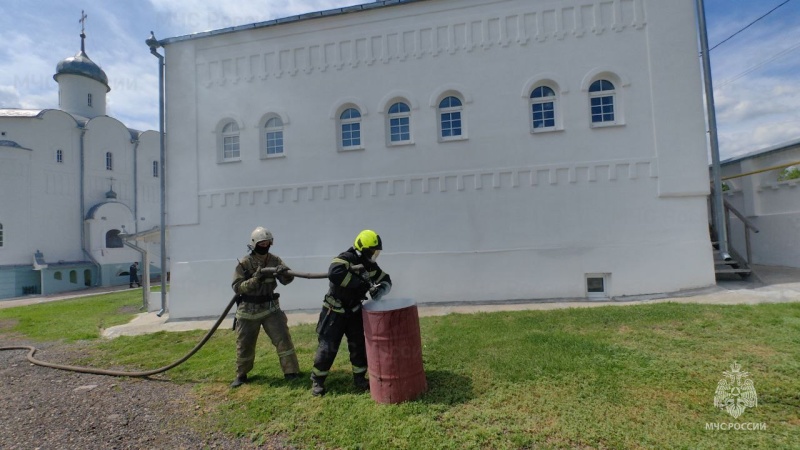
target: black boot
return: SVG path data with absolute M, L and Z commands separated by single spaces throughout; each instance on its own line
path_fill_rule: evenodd
M 311 392 L 313 396 L 317 397 L 322 396 L 327 392 L 324 385 L 326 377 L 324 376 L 317 376 L 312 374 L 311 377 L 312 384 L 312 388 Z
M 284 376 L 285 380 L 289 381 L 293 381 L 298 379 L 300 378 L 300 374 L 298 373 L 285 373 Z
M 354 382 L 355 387 L 359 390 L 364 391 L 370 391 L 370 386 L 369 382 L 366 378 L 366 373 L 360 373 L 358 374 L 353 374 Z
M 236 378 L 230 385 L 231 388 L 236 388 L 247 382 L 247 375 L 238 375 Z

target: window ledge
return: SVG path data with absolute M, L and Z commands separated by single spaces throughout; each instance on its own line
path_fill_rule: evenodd
M 268 154 L 262 157 L 261 159 L 277 159 L 284 158 L 286 157 L 285 153 L 282 153 L 278 154 Z
M 242 161 L 241 158 L 236 158 L 238 159 L 234 159 L 222 160 L 218 161 L 218 164 L 225 164 L 234 163 L 238 163 Z
M 461 135 L 463 136 L 451 137 L 447 137 L 445 138 L 440 136 L 438 140 L 439 143 L 455 142 L 464 141 L 468 140 L 468 137 Z
M 338 149 L 339 152 L 349 152 L 358 151 L 362 151 L 366 148 L 363 146 L 358 146 L 356 147 L 348 147 L 344 148 L 340 147 Z
M 537 134 L 543 134 L 555 132 L 559 132 L 564 131 L 564 127 L 552 127 L 550 128 L 541 128 L 533 129 L 529 132 L 534 135 Z
M 400 147 L 414 146 L 415 144 L 413 140 L 411 141 L 407 141 L 391 142 L 387 144 L 387 147 L 391 148 Z
M 625 123 L 623 122 L 613 122 L 609 123 L 605 122 L 596 122 L 598 123 L 593 123 L 591 124 L 591 128 L 601 128 L 616 127 L 620 127 L 625 125 Z

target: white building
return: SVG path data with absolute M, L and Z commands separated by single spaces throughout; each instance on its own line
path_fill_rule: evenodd
M 734 248 L 745 257 L 749 238 L 752 264 L 780 266 L 800 268 L 800 191 L 800 177 L 800 140 L 795 140 L 722 161 L 721 167 L 723 180 L 727 188 L 724 192 L 724 197 L 758 232 L 751 228 L 747 230 L 744 222 L 732 213 L 728 213 L 730 225 L 728 233 Z
M 231 297 L 231 275 L 253 228 L 263 224 L 276 235 L 273 250 L 297 271 L 325 272 L 332 257 L 349 247 L 360 229 L 375 229 L 385 241 L 380 263 L 395 281 L 392 296 L 432 302 L 633 296 L 705 287 L 715 283 L 706 207 L 709 181 L 694 0 L 420 0 L 384 1 L 162 40 L 166 63 L 168 253 L 171 259 L 170 318 L 217 315 Z M 325 280 L 299 280 L 281 290 L 284 309 L 318 308 L 327 287 Z
M 81 34 L 81 52 L 58 63 L 54 77 L 59 89 L 59 108 L 38 110 L 0 109 L 0 299 L 30 294 L 44 294 L 128 283 L 128 267 L 134 261 L 142 261 L 142 253 L 124 245 L 123 237 L 147 230 L 159 224 L 159 133 L 154 131 L 141 132 L 127 128 L 123 123 L 106 115 L 106 96 L 110 89 L 106 73 L 83 51 L 85 34 Z M 159 265 L 160 252 L 157 243 L 147 258 Z

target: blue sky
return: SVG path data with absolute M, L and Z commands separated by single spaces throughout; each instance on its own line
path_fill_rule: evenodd
M 57 86 L 52 77 L 57 62 L 79 51 L 80 12 L 86 10 L 87 54 L 107 72 L 112 89 L 109 94 L 108 113 L 135 129 L 158 129 L 157 61 L 144 43 L 152 29 L 159 39 L 368 2 L 364 0 L 241 0 L 234 3 L 215 0 L 49 0 L 45 1 L 3 0 L 0 18 L 0 36 L 4 44 L 0 50 L 0 108 L 57 108 Z M 791 1 L 711 52 L 712 67 L 721 155 L 723 159 L 800 138 L 800 0 Z M 714 46 L 786 0 L 705 0 L 710 46 Z

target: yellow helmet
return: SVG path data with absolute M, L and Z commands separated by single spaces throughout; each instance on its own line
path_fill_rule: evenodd
M 359 251 L 368 250 L 382 250 L 382 242 L 380 236 L 375 232 L 371 230 L 362 230 L 358 235 L 355 240 L 354 244 L 354 248 Z

